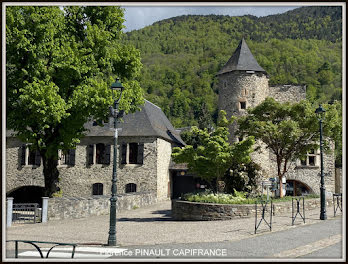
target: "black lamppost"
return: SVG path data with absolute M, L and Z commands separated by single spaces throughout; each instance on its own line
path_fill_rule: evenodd
M 320 218 L 321 220 L 325 220 L 327 219 L 326 210 L 325 188 L 324 178 L 323 167 L 323 146 L 322 133 L 323 135 L 322 126 L 322 122 L 324 118 L 325 110 L 320 104 L 319 106 L 315 111 L 315 112 L 317 115 L 319 122 L 320 128 L 319 126 L 320 136 L 320 150 L 321 170 L 321 176 L 320 195 L 320 200 L 321 204 L 320 213 Z
M 117 125 L 117 119 L 122 113 L 118 111 L 118 105 L 122 95 L 124 88 L 117 77 L 115 84 L 114 82 L 111 86 L 111 88 L 113 95 L 114 103 L 113 107 L 110 105 L 110 116 L 113 117 L 114 127 L 115 131 L 114 132 L 114 144 L 113 167 L 111 194 L 112 193 L 110 200 L 110 224 L 108 242 L 108 246 L 116 246 L 116 205 L 117 199 L 116 195 L 117 191 L 117 184 L 116 186 L 117 178 L 117 140 L 118 136 Z M 115 94 L 114 91 L 120 91 L 120 96 L 116 99 L 114 98 Z

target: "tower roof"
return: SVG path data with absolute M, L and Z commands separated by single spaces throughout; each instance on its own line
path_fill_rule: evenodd
M 266 72 L 258 63 L 252 54 L 244 39 L 244 37 L 240 42 L 237 48 L 230 59 L 228 61 L 217 74 L 218 75 L 234 71 L 251 71 L 262 72 L 266 73 Z

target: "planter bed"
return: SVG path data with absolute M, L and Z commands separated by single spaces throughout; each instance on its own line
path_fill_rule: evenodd
M 255 213 L 255 204 L 221 204 L 205 203 L 193 202 L 178 200 L 172 200 L 172 215 L 175 220 L 229 220 L 237 218 L 243 218 L 254 217 Z M 287 212 L 291 213 L 292 207 L 292 202 L 291 201 L 287 202 L 281 202 L 273 203 L 274 207 L 274 214 L 281 213 Z M 321 207 L 320 206 L 320 198 L 313 198 L 311 199 L 305 199 L 305 210 L 309 210 Z M 332 199 L 326 199 L 327 206 L 332 206 Z M 258 214 L 259 212 L 260 206 L 258 206 Z

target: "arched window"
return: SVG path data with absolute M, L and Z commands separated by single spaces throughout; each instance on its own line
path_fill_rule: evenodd
M 103 195 L 103 184 L 101 183 L 94 183 L 93 186 L 93 195 Z
M 125 192 L 128 193 L 132 192 L 136 192 L 136 184 L 132 183 L 129 183 L 125 185 Z

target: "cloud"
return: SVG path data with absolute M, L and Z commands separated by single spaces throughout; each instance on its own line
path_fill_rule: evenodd
M 126 31 L 129 31 L 142 28 L 152 24 L 157 21 L 182 15 L 206 15 L 213 14 L 220 15 L 239 16 L 248 14 L 260 17 L 279 13 L 283 13 L 298 7 L 299 6 L 123 6 L 125 9 L 125 15 L 126 23 L 125 21 Z

